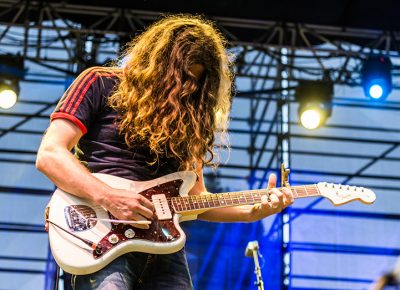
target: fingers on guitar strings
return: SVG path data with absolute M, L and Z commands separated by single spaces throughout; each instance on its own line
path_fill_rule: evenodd
M 280 200 L 279 196 L 276 195 L 273 190 L 269 190 L 268 193 L 268 203 L 269 207 L 273 209 L 277 209 L 278 208 L 281 201 Z

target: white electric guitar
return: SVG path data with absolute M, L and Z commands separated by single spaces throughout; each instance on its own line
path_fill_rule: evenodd
M 52 253 L 56 261 L 63 270 L 72 274 L 88 274 L 99 270 L 124 253 L 136 251 L 157 254 L 166 254 L 178 251 L 184 246 L 186 239 L 185 234 L 179 225 L 181 221 L 188 220 L 197 213 L 216 208 L 260 203 L 262 195 L 268 195 L 268 189 L 189 196 L 188 192 L 194 186 L 197 177 L 195 173 L 187 171 L 173 173 L 160 178 L 144 182 L 133 181 L 105 174 L 93 174 L 98 178 L 114 188 L 129 190 L 144 196 L 154 204 L 155 210 L 155 216 L 149 225 L 150 229 L 140 229 L 133 226 L 134 221 L 124 221 L 116 220 L 106 209 L 58 189 L 51 198 L 48 220 L 49 224 L 49 236 Z M 295 198 L 323 196 L 327 198 L 335 205 L 341 205 L 356 200 L 369 204 L 374 202 L 376 198 L 375 194 L 367 188 L 324 183 L 303 186 L 290 186 Z

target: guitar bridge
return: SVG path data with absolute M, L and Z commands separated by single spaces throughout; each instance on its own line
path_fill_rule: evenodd
M 96 216 L 96 212 L 90 207 L 85 205 L 71 205 L 64 208 L 65 217 L 67 224 L 71 231 L 83 231 L 88 230 L 92 228 L 97 224 L 97 220 L 95 220 Z

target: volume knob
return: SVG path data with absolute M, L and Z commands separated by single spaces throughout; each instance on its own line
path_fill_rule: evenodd
M 132 239 L 135 235 L 135 231 L 132 229 L 127 229 L 124 233 L 125 237 L 129 239 Z
M 119 242 L 119 238 L 118 237 L 116 234 L 113 234 L 109 236 L 108 240 L 111 244 L 115 244 Z

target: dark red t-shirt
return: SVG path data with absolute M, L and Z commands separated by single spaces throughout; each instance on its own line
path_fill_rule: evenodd
M 76 153 L 79 159 L 88 167 L 91 172 L 105 173 L 134 180 L 149 180 L 177 171 L 179 166 L 175 159 L 163 158 L 153 165 L 148 164 L 155 160 L 146 144 L 137 144 L 130 149 L 118 131 L 118 113 L 107 105 L 107 99 L 116 87 L 118 83 L 118 77 L 122 72 L 121 68 L 93 67 L 82 72 L 64 94 L 51 116 L 51 120 L 60 118 L 70 120 L 81 130 L 84 135 L 79 141 Z

